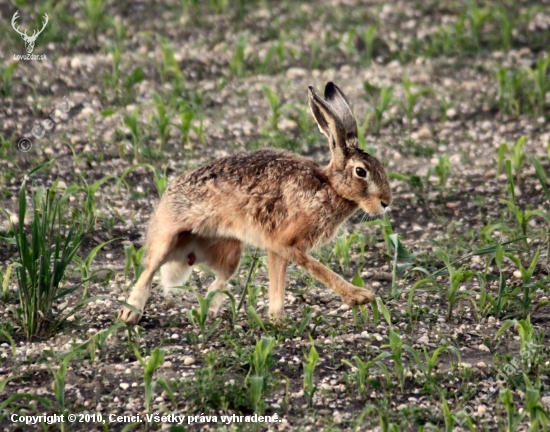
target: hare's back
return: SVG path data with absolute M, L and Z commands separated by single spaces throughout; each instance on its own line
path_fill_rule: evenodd
M 283 193 L 283 189 L 294 185 L 304 191 L 309 190 L 314 193 L 322 187 L 326 180 L 319 166 L 311 160 L 287 151 L 270 149 L 263 149 L 254 152 L 240 153 L 217 160 L 184 174 L 176 182 L 173 188 L 178 189 L 182 188 L 187 191 L 198 190 L 205 192 L 210 188 L 216 191 L 234 192 L 238 191 L 251 194 L 258 193 L 272 195 L 278 192 Z

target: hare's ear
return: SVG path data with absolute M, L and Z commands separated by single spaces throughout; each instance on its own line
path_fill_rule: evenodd
M 326 136 L 329 141 L 332 154 L 332 158 L 335 164 L 338 169 L 343 169 L 345 166 L 347 152 L 346 143 L 346 136 L 344 127 L 341 120 L 329 103 L 322 98 L 318 96 L 312 86 L 309 86 L 309 106 L 321 132 Z
M 357 138 L 358 134 L 357 129 L 357 124 L 351 108 L 351 106 L 344 94 L 334 83 L 328 82 L 326 85 L 324 95 L 326 100 L 330 105 L 341 121 L 345 132 L 346 140 L 346 145 L 350 147 L 357 147 Z

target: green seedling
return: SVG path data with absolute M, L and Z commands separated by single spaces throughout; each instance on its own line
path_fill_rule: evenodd
M 466 16 L 470 26 L 471 35 L 478 52 L 481 48 L 482 28 L 485 23 L 490 17 L 492 12 L 490 8 L 486 7 L 481 8 L 471 4 L 468 8 Z
M 257 341 L 254 353 L 253 353 L 251 361 L 251 368 L 248 375 L 253 374 L 248 378 L 250 385 L 250 396 L 255 412 L 262 414 L 264 409 L 264 404 L 262 400 L 262 396 L 267 388 L 267 380 L 269 373 L 269 362 L 270 354 L 275 344 L 275 339 L 270 337 L 262 337 L 260 341 Z
M 3 86 L 0 92 L 1 96 L 7 97 L 11 95 L 12 89 L 12 78 L 14 71 L 18 68 L 18 63 L 15 62 L 6 67 L 0 67 L 0 74 L 2 78 L 2 82 Z
M 281 69 L 284 63 L 285 55 L 285 44 L 283 39 L 281 38 L 271 45 L 266 54 L 261 64 L 261 70 L 263 73 L 267 73 L 271 72 L 273 68 L 277 70 Z
M 281 105 L 279 97 L 276 94 L 274 90 L 267 86 L 263 84 L 262 89 L 264 96 L 267 100 L 271 109 L 270 126 L 273 131 L 277 131 L 280 118 L 282 105 Z
M 157 380 L 153 380 L 153 375 L 162 364 L 164 360 L 164 350 L 159 349 L 158 347 L 153 350 L 148 361 L 146 362 L 141 355 L 136 345 L 132 343 L 133 350 L 138 360 L 144 369 L 144 373 L 145 405 L 146 412 L 151 412 L 151 405 L 153 401 L 155 388 L 157 384 Z
M 522 102 L 522 93 L 526 84 L 526 73 L 522 70 L 515 70 L 503 67 L 496 70 L 496 76 L 498 87 L 497 100 L 497 104 L 500 111 L 506 114 L 517 115 L 521 114 L 523 105 Z
M 68 364 L 72 358 L 78 354 L 78 350 L 65 355 L 59 363 L 59 368 L 53 372 L 54 378 L 54 393 L 57 404 L 59 411 L 63 414 L 68 414 L 66 405 L 65 394 L 65 387 Z M 61 431 L 65 430 L 63 421 L 61 424 Z
M 447 315 L 447 320 L 450 320 L 452 316 L 453 308 L 457 303 L 463 300 L 467 300 L 471 303 L 473 308 L 475 309 L 475 303 L 473 299 L 475 297 L 475 293 L 470 290 L 459 290 L 460 284 L 470 279 L 475 273 L 469 270 L 465 270 L 466 266 L 463 266 L 457 269 L 450 263 L 449 257 L 442 249 L 438 248 L 437 253 L 443 260 L 449 274 L 449 288 L 445 293 L 448 302 Z
M 371 84 L 366 80 L 363 84 L 364 89 L 367 96 L 367 102 L 372 102 L 372 110 L 366 114 L 365 120 L 362 126 L 362 130 L 371 129 L 374 133 L 378 134 L 383 124 L 384 115 L 388 110 L 393 98 L 393 86 L 383 86 L 379 87 Z
M 364 255 L 364 250 L 366 243 L 364 235 L 360 233 L 355 233 L 349 234 L 345 233 L 337 238 L 335 242 L 333 247 L 333 251 L 334 255 L 338 258 L 342 272 L 346 273 L 349 270 L 351 262 L 351 254 L 350 254 L 353 243 L 358 243 L 361 251 L 360 257 Z
M 86 298 L 88 295 L 90 281 L 94 279 L 98 274 L 98 272 L 103 272 L 107 271 L 112 273 L 112 270 L 107 268 L 101 268 L 94 272 L 90 271 L 95 257 L 100 250 L 107 245 L 115 241 L 123 238 L 118 238 L 112 239 L 99 245 L 92 249 L 85 260 L 83 260 L 79 257 L 75 255 L 75 261 L 77 265 L 80 269 L 84 287 L 82 298 Z
M 377 25 L 372 25 L 360 31 L 360 36 L 365 46 L 365 53 L 362 57 L 363 63 L 370 64 L 373 58 L 374 54 L 374 42 L 376 35 L 377 29 Z
M 513 36 L 514 25 L 513 18 L 509 12 L 504 8 L 500 7 L 495 9 L 491 11 L 491 16 L 498 24 L 500 32 L 500 37 L 498 41 L 504 50 L 508 51 L 512 48 Z
M 506 432 L 516 432 L 518 429 L 520 424 L 527 413 L 524 411 L 521 413 L 519 413 L 515 404 L 513 400 L 513 392 L 509 389 L 505 389 L 500 392 L 499 398 L 499 402 L 503 404 L 506 412 Z
M 422 88 L 417 86 L 413 83 L 406 77 L 403 80 L 403 88 L 405 95 L 405 100 L 400 102 L 400 104 L 407 118 L 407 122 L 409 131 L 410 132 L 412 128 L 412 122 L 414 115 L 416 105 L 419 99 L 424 96 L 425 96 L 433 91 L 427 88 Z
M 386 252 L 387 256 L 392 257 L 393 255 L 393 243 L 390 237 L 393 233 L 393 229 L 391 223 L 387 214 L 384 214 L 382 219 L 379 219 L 372 221 L 363 222 L 362 224 L 366 226 L 382 226 L 382 232 L 384 240 L 386 247 Z
M 126 281 L 128 278 L 130 267 L 133 267 L 134 278 L 133 281 L 134 282 L 138 280 L 144 270 L 143 262 L 143 258 L 145 251 L 145 247 L 143 246 L 137 250 L 135 248 L 133 244 L 129 244 L 124 246 L 125 256 L 125 265 L 124 276 Z
M 345 364 L 350 367 L 353 371 L 351 377 L 355 382 L 359 391 L 360 396 L 363 397 L 367 388 L 367 379 L 370 370 L 373 366 L 378 364 L 384 359 L 391 356 L 391 354 L 387 352 L 382 352 L 372 360 L 366 362 L 362 360 L 357 356 L 353 356 L 352 359 L 355 363 L 355 365 L 346 360 L 340 360 Z
M 534 91 L 530 93 L 531 104 L 534 108 L 537 115 L 540 115 L 544 113 L 546 102 L 546 96 L 550 89 L 550 54 L 547 54 L 546 57 L 538 59 L 534 69 L 528 68 L 527 70 L 534 85 Z
M 161 80 L 166 83 L 170 79 L 174 79 L 176 90 L 180 91 L 184 88 L 185 80 L 175 56 L 174 50 L 172 44 L 168 40 L 163 37 L 160 37 L 160 46 L 163 58 L 163 61 L 160 70 Z
M 134 161 L 139 161 L 141 144 L 142 139 L 138 121 L 139 111 L 139 107 L 135 107 L 131 114 L 124 114 L 124 124 L 128 127 L 130 131 L 132 136 L 132 140 Z
M 81 0 L 79 3 L 86 19 L 86 25 L 88 29 L 92 34 L 94 38 L 96 38 L 99 30 L 106 27 L 106 22 L 111 15 L 105 13 L 105 0 Z
M 524 370 L 527 372 L 535 371 L 542 359 L 542 351 L 544 339 L 544 331 L 536 332 L 530 320 L 530 316 L 526 319 L 518 320 L 507 320 L 496 333 L 494 339 L 497 340 L 506 331 L 512 327 L 516 328 L 520 337 L 520 350 L 519 352 Z
M 546 432 L 550 423 L 550 416 L 541 399 L 541 391 L 544 387 L 541 383 L 540 378 L 538 378 L 534 386 L 528 376 L 523 372 L 523 376 L 526 389 L 525 394 L 525 409 L 528 413 L 530 426 L 530 431 L 537 431 L 541 430 Z
M 5 274 L 2 270 L 2 267 L 0 267 L 0 284 L 2 287 L 2 300 L 4 303 L 8 303 L 10 299 L 9 282 L 10 282 L 11 272 L 13 265 L 8 265 L 6 268 Z
M 132 190 L 131 186 L 127 183 L 126 183 L 125 179 L 130 173 L 139 168 L 142 167 L 149 169 L 153 174 L 153 180 L 158 192 L 159 197 L 161 197 L 165 191 L 168 185 L 168 182 L 166 172 L 168 168 L 168 164 L 165 168 L 164 173 L 158 170 L 153 166 L 149 164 L 145 163 L 138 163 L 140 164 L 135 164 L 130 167 L 126 169 L 117 181 L 117 187 L 122 183 L 124 183 L 128 191 Z
M 443 155 L 439 157 L 438 164 L 435 166 L 434 171 L 437 176 L 439 181 L 439 185 L 441 188 L 445 188 L 448 180 L 451 174 L 451 167 L 450 160 L 448 155 Z
M 417 368 L 423 373 L 425 381 L 435 386 L 437 382 L 434 375 L 434 371 L 438 363 L 440 355 L 444 352 L 456 354 L 457 359 L 457 363 L 461 363 L 461 355 L 459 350 L 455 347 L 451 345 L 445 345 L 438 348 L 429 354 L 425 346 L 423 349 L 424 359 L 420 358 L 419 351 L 406 346 L 404 348 L 411 354 L 415 361 Z
M 311 407 L 313 403 L 313 397 L 317 389 L 317 387 L 314 382 L 314 373 L 319 357 L 317 350 L 315 348 L 314 342 L 310 335 L 310 338 L 312 345 L 310 350 L 308 356 L 305 357 L 307 363 L 303 363 L 304 375 L 303 388 L 307 403 Z
M 240 77 L 244 75 L 245 69 L 245 53 L 247 45 L 247 35 L 244 33 L 242 33 L 238 36 L 235 47 L 235 51 L 233 55 L 229 65 L 229 69 L 232 75 Z
M 164 102 L 160 96 L 156 92 L 153 95 L 154 104 L 156 108 L 156 114 L 153 119 L 154 124 L 156 125 L 161 142 L 159 151 L 163 152 L 170 135 L 169 124 L 170 126 L 170 120 L 166 112 L 166 106 Z
M 221 323 L 222 319 L 220 318 L 215 321 L 209 326 L 207 326 L 209 308 L 214 298 L 220 291 L 216 291 L 210 292 L 206 297 L 202 297 L 193 287 L 185 287 L 195 295 L 199 304 L 199 309 L 187 310 L 186 314 L 188 319 L 191 324 L 200 328 L 201 334 L 201 340 L 204 344 Z

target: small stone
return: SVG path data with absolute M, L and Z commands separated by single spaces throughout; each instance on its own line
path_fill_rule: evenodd
M 162 366 L 164 369 L 168 369 L 172 367 L 172 362 L 168 361 L 165 361 Z
M 481 361 L 482 362 L 478 362 L 476 365 L 477 367 L 483 369 L 481 368 L 485 368 L 487 367 L 486 363 L 485 363 Z
M 343 311 L 346 311 L 350 309 L 351 308 L 350 306 L 346 304 L 342 304 L 339 309 Z
M 179 339 L 179 335 L 174 333 L 174 334 L 171 335 L 171 339 L 174 340 L 175 340 Z
M 429 342 L 429 337 L 426 335 L 423 336 L 417 339 L 417 343 L 420 344 L 428 344 Z
M 518 270 L 517 270 L 513 272 L 513 276 L 517 279 L 520 279 L 522 276 L 521 272 Z
M 333 420 L 334 424 L 341 424 L 343 421 L 343 419 L 341 415 L 338 411 L 335 411 L 333 414 Z
M 369 335 L 367 331 L 363 331 L 360 336 L 361 338 L 368 339 L 369 337 Z
M 188 356 L 184 358 L 184 364 L 185 366 L 189 366 L 195 363 L 195 358 L 193 357 Z
M 542 404 L 549 408 L 550 408 L 550 396 L 545 396 L 541 398 L 541 400 Z
M 425 126 L 420 129 L 419 129 L 417 134 L 419 139 L 424 140 L 431 139 L 433 135 L 432 136 L 432 131 L 427 127 Z
M 480 414 L 484 414 L 486 411 L 486 407 L 483 405 L 479 405 L 477 408 L 477 412 Z
M 124 390 L 126 390 L 131 386 L 127 383 L 120 383 L 120 387 Z
M 490 350 L 485 344 L 481 344 L 478 346 L 478 350 L 488 352 L 490 352 Z

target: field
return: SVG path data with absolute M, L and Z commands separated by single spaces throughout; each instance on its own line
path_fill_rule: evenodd
M 289 1 L 253 0 L 200 0 L 122 2 L 95 0 L 33 2 L 16 0 L 0 3 L 0 423 L 2 430 L 151 431 L 548 431 L 550 423 L 550 253 L 550 1 L 382 0 Z M 374 290 L 377 300 L 369 306 L 346 306 L 337 295 L 294 264 L 288 265 L 285 322 L 274 326 L 267 317 L 267 257 L 265 251 L 247 247 L 218 317 L 207 317 L 212 271 L 199 265 L 179 294 L 165 299 L 155 277 L 152 296 L 137 327 L 117 322 L 117 316 L 140 272 L 146 224 L 166 187 L 184 172 L 223 156 L 269 147 L 287 149 L 326 165 L 330 160 L 329 145 L 316 126 L 308 106 L 308 85 L 320 92 L 332 80 L 346 93 L 357 119 L 359 146 L 383 162 L 393 194 L 391 211 L 377 219 L 358 211 L 340 230 L 334 240 L 311 254 L 353 284 Z M 10 23 L 17 10 L 19 31 L 43 29 L 32 52 L 43 60 L 17 60 L 14 55 L 25 55 L 25 43 Z M 23 424 L 24 416 L 77 414 L 76 422 Z

